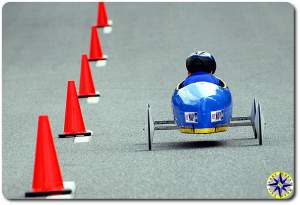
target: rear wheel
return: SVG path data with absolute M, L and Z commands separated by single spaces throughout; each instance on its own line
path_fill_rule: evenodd
M 255 97 L 252 104 L 251 113 L 251 120 L 254 136 L 256 140 L 257 138 L 257 133 L 255 127 L 255 118 L 257 110 L 256 98 L 255 100 Z
M 154 124 L 152 118 L 151 112 L 151 108 L 149 104 L 147 106 L 147 114 L 146 125 L 145 129 L 146 135 L 148 142 L 148 148 L 150 152 L 152 150 L 152 146 L 154 131 Z

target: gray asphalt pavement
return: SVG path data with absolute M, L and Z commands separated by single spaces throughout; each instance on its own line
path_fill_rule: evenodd
M 99 31 L 104 52 L 109 58 L 107 66 L 98 68 L 91 64 L 95 85 L 101 96 L 100 103 L 91 105 L 81 101 L 81 107 L 87 129 L 94 131 L 94 136 L 89 143 L 74 144 L 71 139 L 58 139 L 57 135 L 63 132 L 67 80 L 75 79 L 78 89 L 81 54 L 89 51 L 90 28 L 96 21 L 97 3 L 7 3 L 2 10 L 3 14 L 2 81 L 3 88 L 2 175 L 3 196 L 10 199 L 24 199 L 24 191 L 30 190 L 32 179 L 38 114 L 49 114 L 52 130 L 64 180 L 76 182 L 77 189 L 75 198 L 80 199 L 234 199 L 271 199 L 266 189 L 266 179 L 273 171 L 286 171 L 294 178 L 294 8 L 288 3 L 106 3 L 108 15 L 114 21 L 112 34 L 104 34 Z M 261 103 L 267 124 L 263 146 L 257 146 L 251 128 L 232 128 L 227 132 L 210 135 L 186 135 L 175 131 L 155 133 L 154 144 L 154 151 L 148 153 L 143 130 L 147 103 L 151 104 L 154 120 L 172 119 L 170 100 L 173 90 L 178 83 L 186 77 L 185 59 L 194 49 L 207 50 L 215 56 L 217 63 L 216 75 L 226 81 L 232 92 L 234 104 L 234 115 L 249 115 L 252 98 L 257 97 Z

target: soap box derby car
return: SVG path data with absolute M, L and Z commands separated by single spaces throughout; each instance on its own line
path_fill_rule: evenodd
M 252 126 L 253 130 L 254 136 L 258 140 L 258 144 L 262 146 L 262 140 L 264 132 L 264 120 L 260 103 L 254 99 L 253 101 L 250 115 L 245 117 L 232 117 L 232 100 L 231 93 L 224 81 L 220 80 L 222 85 L 219 86 L 215 84 L 207 82 L 198 82 L 190 84 L 184 87 L 182 86 L 183 82 L 178 85 L 172 96 L 172 105 L 174 120 L 154 121 L 151 114 L 151 108 L 148 103 L 147 108 L 145 131 L 148 142 L 148 149 L 152 151 L 152 144 L 155 130 L 178 130 L 182 133 L 199 134 L 210 134 L 220 132 L 227 131 L 229 127 L 244 126 Z

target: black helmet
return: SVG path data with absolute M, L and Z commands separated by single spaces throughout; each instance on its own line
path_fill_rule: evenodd
M 214 74 L 216 69 L 216 63 L 214 57 L 209 53 L 205 51 L 197 51 L 193 53 L 186 59 L 186 67 L 188 71 L 188 72 L 192 73 L 200 71 L 206 72 Z

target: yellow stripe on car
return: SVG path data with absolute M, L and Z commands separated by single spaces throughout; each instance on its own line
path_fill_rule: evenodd
M 220 126 L 222 127 L 208 128 L 200 128 L 196 129 L 190 128 L 180 128 L 180 132 L 184 133 L 197 134 L 207 134 L 220 132 L 227 131 L 228 127 L 226 126 Z

